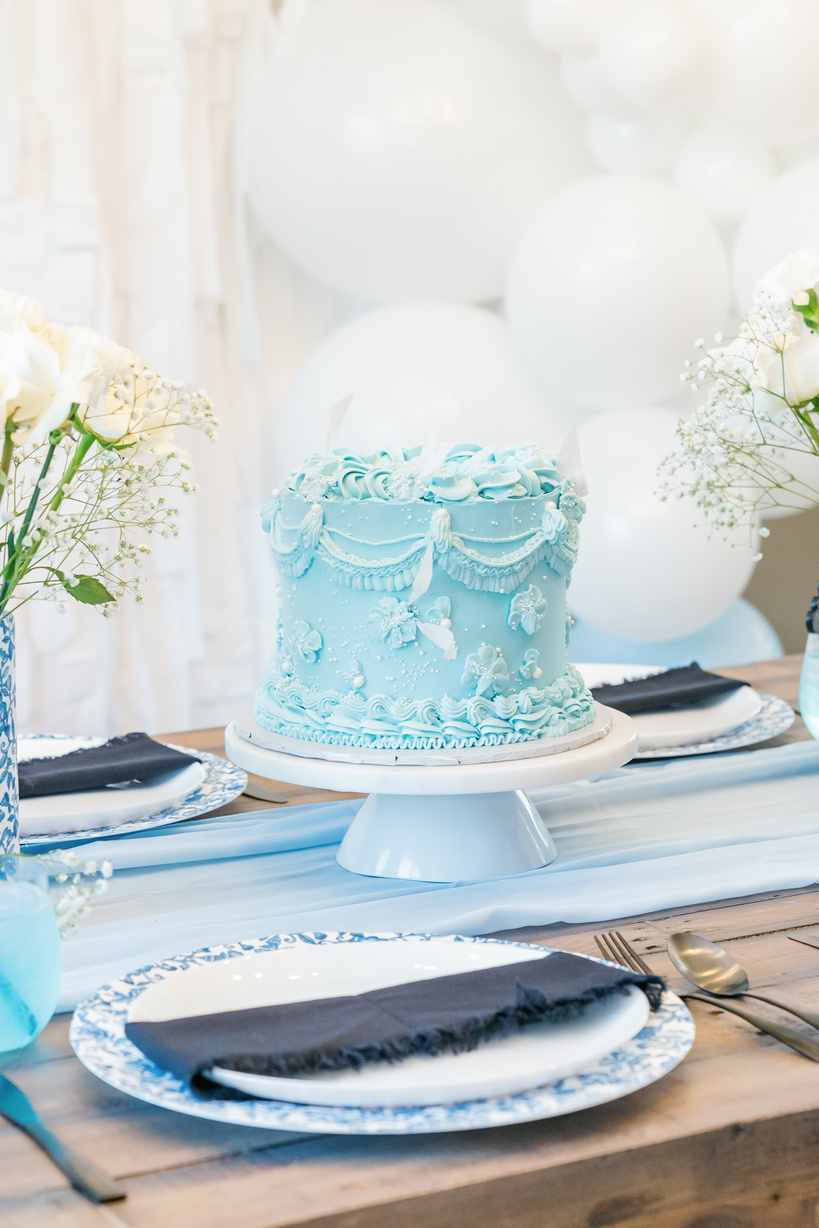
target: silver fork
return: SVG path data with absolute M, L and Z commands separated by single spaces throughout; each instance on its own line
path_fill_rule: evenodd
M 684 992 L 679 995 L 684 999 L 692 999 L 704 1002 L 738 1016 L 751 1024 L 759 1031 L 770 1035 L 801 1054 L 815 1061 L 819 1061 L 819 1041 L 805 1036 L 791 1027 L 777 1023 L 745 1008 L 698 992 Z M 596 945 L 605 959 L 636 972 L 654 975 L 650 967 L 619 931 L 610 931 L 594 935 Z

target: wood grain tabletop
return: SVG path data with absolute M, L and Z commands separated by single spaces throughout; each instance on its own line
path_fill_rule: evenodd
M 181 1116 L 130 1098 L 104 1085 L 80 1065 L 68 1047 L 68 1015 L 56 1016 L 35 1043 L 1 1064 L 60 1137 L 126 1183 L 128 1199 L 97 1209 L 76 1194 L 30 1139 L 0 1120 L 0 1228 L 96 1228 L 105 1223 L 146 1228 L 532 1228 L 819 1228 L 819 1067 L 714 1006 L 693 1002 L 698 1037 L 689 1056 L 666 1079 L 616 1102 L 552 1120 L 490 1130 L 441 1135 L 376 1138 L 300 1135 L 232 1126 Z M 665 938 L 676 929 L 691 929 L 730 946 L 758 987 L 775 987 L 782 996 L 819 1010 L 819 951 L 788 940 L 788 934 L 819 931 L 819 888 L 813 887 L 691 906 L 618 921 L 617 925 L 673 987 L 679 983 L 665 955 Z M 723 670 L 796 703 L 801 657 Z M 593 934 L 607 926 L 596 924 L 520 930 L 503 936 L 594 954 Z M 169 734 L 166 739 L 221 753 L 221 729 Z M 290 785 L 256 781 L 296 804 L 338 796 Z M 260 808 L 260 801 L 242 796 L 222 813 Z M 808 737 L 800 721 L 773 745 Z

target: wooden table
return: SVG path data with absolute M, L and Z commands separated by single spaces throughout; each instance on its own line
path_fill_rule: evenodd
M 0 1228 L 91 1228 L 106 1221 L 142 1228 L 377 1228 L 811 1228 L 819 1227 L 819 1068 L 717 1008 L 693 1002 L 698 1031 L 694 1049 L 678 1069 L 661 1081 L 617 1102 L 553 1120 L 462 1134 L 371 1138 L 298 1135 L 229 1126 L 182 1116 L 133 1100 L 98 1081 L 77 1062 L 68 1046 L 68 1016 L 56 1016 L 37 1042 L 5 1066 L 55 1131 L 127 1184 L 128 1199 L 102 1211 L 83 1202 L 26 1136 L 0 1123 Z M 819 887 L 808 888 L 665 911 L 617 923 L 657 969 L 675 983 L 664 949 L 667 934 L 690 928 L 731 946 L 758 986 L 772 986 L 819 1010 L 819 951 L 787 940 L 787 934 L 819 927 Z M 801 657 L 726 671 L 795 702 Z M 596 924 L 528 929 L 509 936 L 593 954 Z M 218 752 L 222 731 L 175 734 L 173 739 Z M 323 795 L 281 785 L 294 803 Z M 225 811 L 258 808 L 259 803 L 244 797 Z M 800 721 L 780 742 L 807 737 Z

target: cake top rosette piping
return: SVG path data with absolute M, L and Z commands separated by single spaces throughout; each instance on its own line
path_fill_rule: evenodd
M 499 500 L 530 498 L 560 490 L 561 480 L 556 457 L 535 444 L 524 444 L 504 449 L 493 449 L 462 443 L 453 445 L 418 445 L 406 448 L 392 448 L 366 454 L 340 448 L 314 454 L 305 460 L 289 477 L 286 489 L 306 500 L 355 501 L 373 499 L 384 501 L 421 500 L 438 503 L 458 503 L 476 499 Z

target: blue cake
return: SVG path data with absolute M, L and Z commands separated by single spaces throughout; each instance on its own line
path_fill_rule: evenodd
M 471 444 L 440 448 L 418 447 L 362 455 L 338 449 L 310 456 L 263 508 L 262 518 L 282 581 L 276 655 L 256 694 L 255 718 L 263 728 L 291 738 L 334 745 L 398 750 L 493 746 L 561 736 L 594 720 L 594 702 L 577 670 L 566 661 L 570 621 L 566 608 L 566 589 L 577 553 L 579 521 L 585 509 L 571 478 L 560 477 L 554 456 L 533 445 L 494 451 Z

